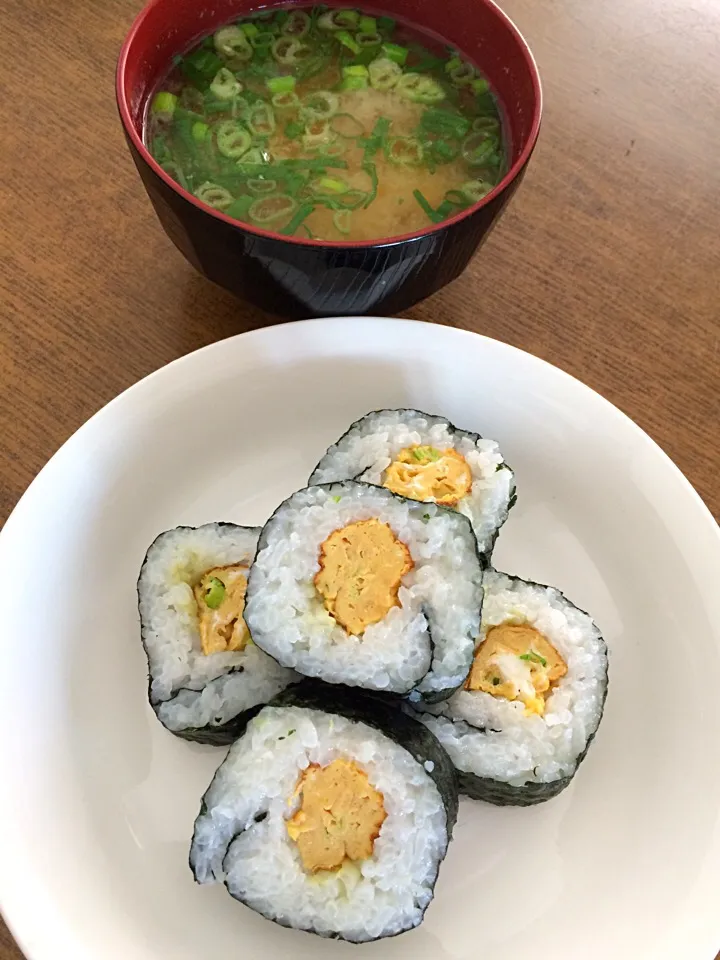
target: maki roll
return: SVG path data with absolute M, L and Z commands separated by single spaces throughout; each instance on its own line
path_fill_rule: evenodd
M 457 813 L 457 793 L 453 766 L 435 738 L 421 724 L 397 711 L 380 699 L 309 680 L 288 689 L 254 718 L 218 770 L 201 803 L 190 850 L 190 866 L 199 884 L 224 883 L 230 895 L 264 916 L 284 926 L 357 943 L 400 934 L 419 925 L 432 896 L 440 865 L 445 856 Z
M 468 517 L 472 524 L 480 551 L 489 555 L 499 531 L 516 499 L 514 473 L 504 461 L 496 442 L 457 428 L 444 418 L 409 409 L 375 411 L 359 420 L 326 452 L 309 479 L 310 484 L 356 479 L 384 487 L 399 495 L 423 502 L 432 502 L 452 508 Z
M 590 616 L 576 607 L 556 589 L 492 571 L 486 573 L 482 628 L 471 671 L 463 687 L 433 715 L 425 711 L 420 717 L 444 745 L 459 774 L 460 792 L 497 804 L 527 805 L 553 798 L 570 783 L 598 728 L 602 716 L 607 689 L 607 647 Z
M 248 582 L 245 616 L 254 642 L 285 666 L 326 681 L 434 701 L 447 697 L 464 682 L 471 664 L 482 604 L 482 568 L 470 522 L 464 516 L 434 504 L 422 504 L 366 483 L 348 482 L 304 488 L 284 502 L 263 528 Z
M 148 658 L 150 703 L 163 726 L 183 738 L 221 744 L 233 741 L 251 714 L 297 678 L 253 644 L 243 617 L 248 570 L 257 546 L 259 529 L 224 523 L 211 523 L 196 528 L 184 526 L 159 534 L 147 552 L 137 584 L 142 641 Z

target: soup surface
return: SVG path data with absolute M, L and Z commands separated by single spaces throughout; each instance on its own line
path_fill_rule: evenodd
M 153 156 L 169 175 L 203 202 L 240 221 L 284 234 L 331 241 L 380 239 L 420 230 L 442 221 L 480 200 L 496 185 L 506 169 L 500 113 L 486 78 L 453 50 L 389 18 L 371 16 L 350 8 L 296 7 L 253 16 L 223 27 L 174 60 L 173 68 L 149 102 L 144 138 Z

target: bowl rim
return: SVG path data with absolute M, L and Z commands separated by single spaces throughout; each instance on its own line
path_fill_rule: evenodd
M 502 179 L 484 198 L 451 217 L 421 230 L 372 240 L 350 241 L 319 240 L 285 235 L 236 220 L 202 202 L 170 177 L 154 159 L 135 128 L 128 101 L 125 95 L 125 78 L 132 46 L 148 15 L 162 0 L 148 0 L 134 19 L 121 47 L 116 67 L 115 88 L 117 106 L 124 130 L 132 145 L 149 168 L 179 196 L 206 214 L 239 230 L 258 237 L 290 243 L 301 247 L 341 249 L 367 249 L 392 246 L 429 237 L 461 222 L 492 202 L 515 181 L 527 164 L 537 142 L 543 111 L 543 92 L 537 63 L 528 43 L 514 21 L 492 0 L 478 0 L 503 22 L 513 36 L 529 70 L 535 97 L 533 116 L 527 141 L 520 154 Z M 293 0 L 287 0 L 272 6 L 293 6 Z

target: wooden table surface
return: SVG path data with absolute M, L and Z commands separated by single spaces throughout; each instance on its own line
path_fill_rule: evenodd
M 720 373 L 720 5 L 710 0 L 504 0 L 534 50 L 544 79 L 546 111 L 539 143 L 522 188 L 483 251 L 458 282 L 407 313 L 410 317 L 465 327 L 517 345 L 576 375 L 628 413 L 670 454 L 716 514 L 720 514 Z M 102 405 L 138 379 L 179 356 L 218 339 L 278 320 L 236 301 L 195 274 L 160 230 L 126 151 L 114 105 L 113 78 L 115 56 L 140 0 L 4 0 L 0 17 L 0 197 L 0 383 L 1 461 L 0 520 L 4 521 L 21 492 L 57 447 Z M 0 925 L 0 960 L 18 960 L 20 953 Z

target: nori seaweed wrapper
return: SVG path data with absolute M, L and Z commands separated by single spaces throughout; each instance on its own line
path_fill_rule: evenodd
M 313 679 L 304 679 L 300 683 L 290 686 L 269 703 L 268 707 L 294 707 L 332 714 L 357 723 L 363 723 L 384 735 L 410 753 L 436 785 L 445 811 L 448 845 L 451 839 L 458 812 L 458 790 L 456 772 L 446 752 L 434 735 L 418 721 L 398 709 L 391 700 L 380 694 L 371 694 Z M 294 926 L 283 918 L 264 913 L 246 902 L 238 893 L 233 892 L 225 879 L 225 886 L 232 897 L 279 925 L 319 935 L 328 939 L 346 940 L 342 933 L 316 929 L 310 924 L 306 926 Z M 189 856 L 189 866 L 197 881 L 200 867 L 194 854 L 197 825 L 209 811 L 207 798 L 214 783 L 214 778 L 202 799 Z M 223 847 L 223 868 L 232 843 L 243 833 L 242 829 L 229 836 Z M 382 935 L 374 940 L 398 935 L 420 924 L 431 898 L 416 923 L 395 933 Z M 260 812 L 254 816 L 255 822 L 261 822 L 266 814 Z M 375 942 L 350 938 L 349 942 Z M 219 767 L 215 777 L 220 774 L 226 760 Z M 431 885 L 433 890 L 437 880 L 437 871 Z M 437 862 L 438 872 L 444 855 Z

